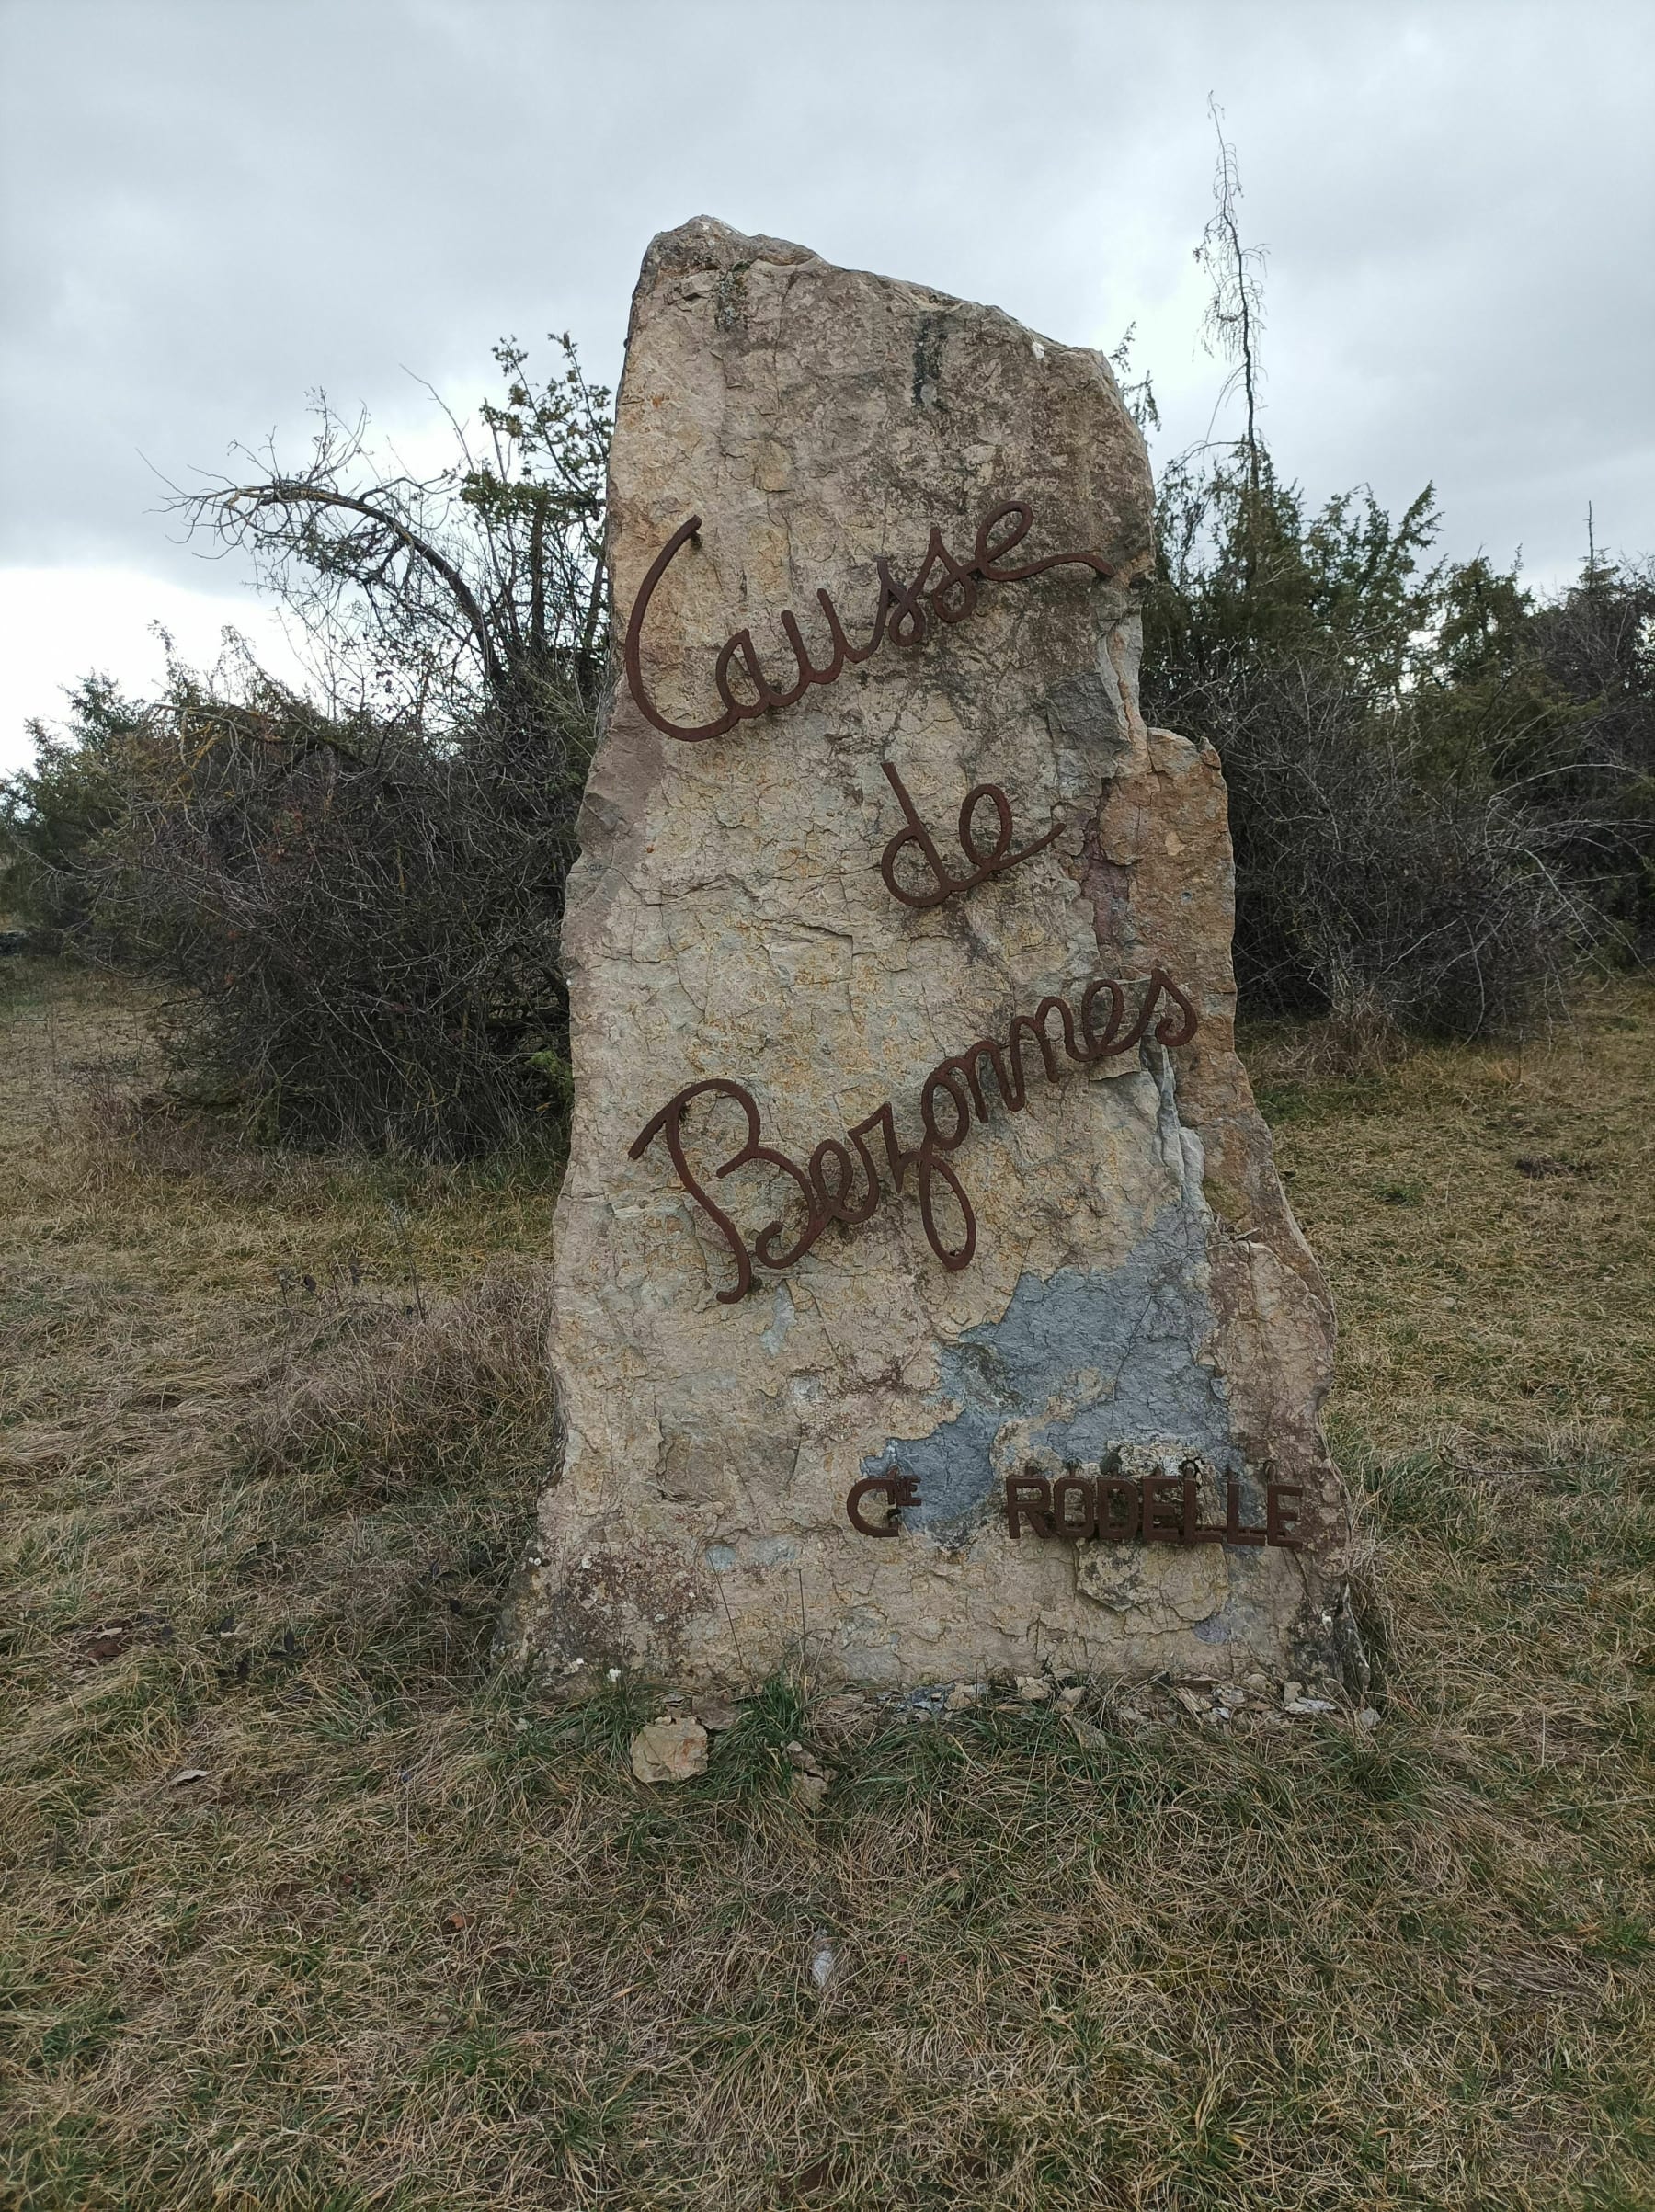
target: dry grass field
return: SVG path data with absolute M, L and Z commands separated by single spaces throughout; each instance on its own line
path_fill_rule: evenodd
M 1129 1719 L 1107 1683 L 1089 1689 L 1082 1741 L 1048 1709 L 1000 1709 L 830 1736 L 806 1682 L 764 1685 L 697 1784 L 649 1792 L 624 1762 L 648 1690 L 624 1681 L 573 1712 L 490 1669 L 489 1641 L 551 1446 L 541 1341 L 553 1175 L 278 1155 L 158 1106 L 136 1001 L 74 973 L 10 963 L 0 979 L 0 1392 L 6 1693 L 0 1773 L 0 2203 L 29 2212 L 473 2212 L 608 2206 L 633 2212 L 1044 2212 L 1448 2208 L 1645 2212 L 1655 2204 L 1655 990 L 1619 984 L 1543 1048 L 1429 1052 L 1359 1082 L 1318 1074 L 1313 1036 L 1273 1032 L 1252 1052 L 1296 1203 L 1334 1283 L 1344 1330 L 1334 1433 L 1373 1543 L 1363 1598 L 1381 1721 Z M 785 1744 L 814 1741 L 835 1778 L 814 1818 L 790 1796 Z

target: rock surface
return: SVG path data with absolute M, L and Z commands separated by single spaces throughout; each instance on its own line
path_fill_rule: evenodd
M 632 1770 L 635 1779 L 651 1784 L 686 1781 L 704 1773 L 708 1765 L 709 1731 L 697 1719 L 660 1719 L 646 1725 L 633 1739 L 630 1753 Z
M 611 462 L 611 553 L 618 621 L 625 625 L 659 557 L 691 515 L 701 523 L 659 577 L 637 633 L 637 684 L 618 679 L 588 785 L 565 922 L 576 1095 L 570 1160 L 556 1215 L 554 1357 L 567 1443 L 516 1623 L 521 1647 L 558 1667 L 621 1663 L 734 1686 L 805 1650 L 814 1674 L 873 1686 L 1030 1673 L 1043 1665 L 1231 1675 L 1325 1665 L 1342 1506 L 1316 1420 L 1333 1347 L 1327 1293 L 1287 1205 L 1232 1037 L 1232 866 L 1217 757 L 1141 720 L 1135 588 L 1152 570 L 1151 483 L 1144 447 L 1101 356 L 1041 339 L 996 310 L 825 263 L 807 250 L 699 219 L 653 242 L 634 300 Z M 1027 1100 L 1011 1112 L 980 1061 L 985 1094 L 957 1150 L 932 1145 L 932 1225 L 886 1166 L 870 1219 L 829 1219 L 793 1266 L 813 1150 L 834 1139 L 812 1196 L 865 1191 L 850 1135 L 888 1101 L 899 1151 L 919 1148 L 927 1075 L 1055 994 L 1079 1012 L 1090 980 L 1118 979 L 1132 1011 L 1159 970 L 1189 1006 L 1164 992 L 1141 1043 L 1089 1065 L 1025 1049 Z M 916 633 L 897 603 L 880 647 L 832 680 L 694 743 L 662 731 L 719 722 L 718 648 L 744 630 L 773 690 L 793 679 L 786 610 L 818 667 L 830 664 L 824 587 L 858 651 L 873 630 L 881 554 L 898 590 L 922 567 L 931 530 L 967 570 L 983 518 L 1019 500 L 1033 510 L 1021 544 L 986 562 L 1001 568 L 1081 548 L 1113 572 L 1071 563 L 1017 581 L 966 575 Z M 1005 1478 L 1194 1478 L 1207 1522 L 1229 1486 L 1247 1526 L 1262 1526 L 1265 1480 L 1295 1489 L 1306 1545 L 1010 1538 Z M 1004 790 L 1018 852 L 1057 831 L 1041 849 L 926 907 L 893 896 L 881 858 L 916 818 L 954 877 L 996 845 L 994 803 L 982 799 L 962 845 L 960 802 L 977 784 Z M 696 1083 L 740 1084 L 793 1176 L 759 1159 L 718 1173 L 742 1145 L 745 1108 L 726 1089 L 700 1095 L 678 1123 L 686 1165 L 727 1226 L 679 1180 L 662 1109 Z M 937 883 L 914 839 L 891 864 L 911 897 Z M 847 1515 L 852 1486 L 884 1477 L 914 1488 L 864 1492 L 861 1529 Z M 965 1221 L 945 1169 L 976 1215 L 975 1252 L 956 1268 Z M 727 698 L 755 703 L 738 644 Z M 938 1090 L 932 1122 L 945 1141 L 955 1126 Z

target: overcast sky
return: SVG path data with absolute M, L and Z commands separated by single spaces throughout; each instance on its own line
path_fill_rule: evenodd
M 97 666 L 142 689 L 160 673 L 145 624 L 162 619 L 192 657 L 211 659 L 223 621 L 266 634 L 239 575 L 170 542 L 156 477 L 220 465 L 233 439 L 302 441 L 312 386 L 430 451 L 427 378 L 464 410 L 488 387 L 490 341 L 569 327 L 595 371 L 613 382 L 639 257 L 652 234 L 698 212 L 803 242 L 828 257 L 999 304 L 1055 338 L 1113 348 L 1131 323 L 1168 416 L 1158 459 L 1204 432 L 1222 374 L 1196 343 L 1204 294 L 1190 256 L 1210 208 L 1213 92 L 1240 157 L 1247 236 L 1269 247 L 1264 428 L 1281 465 L 1317 498 L 1364 478 L 1393 506 L 1435 480 L 1450 552 L 1515 555 L 1540 587 L 1565 579 L 1584 552 L 1589 500 L 1601 547 L 1655 552 L 1655 6 L 1649 1 L 1156 0 L 0 0 L 0 766 L 21 756 L 24 714 L 55 711 L 58 686 Z

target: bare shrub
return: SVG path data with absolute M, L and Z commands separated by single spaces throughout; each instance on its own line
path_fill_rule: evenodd
M 83 942 L 95 952 L 108 942 L 174 987 L 163 1011 L 169 1049 L 195 1095 L 256 1106 L 270 1133 L 313 1143 L 397 1144 L 437 1157 L 472 1155 L 557 1125 L 566 1099 L 566 1000 L 560 971 L 560 910 L 590 738 L 590 716 L 553 682 L 536 691 L 532 712 L 487 707 L 450 738 L 367 715 L 335 720 L 251 669 L 224 669 L 210 690 L 180 673 L 151 713 L 150 773 L 128 788 L 126 815 L 86 862 L 96 893 Z
M 1303 666 L 1259 670 L 1210 705 L 1204 734 L 1218 739 L 1229 778 L 1238 855 L 1238 973 L 1251 1006 L 1272 1011 L 1319 1007 L 1357 1061 L 1382 1057 L 1409 1031 L 1462 1035 L 1514 1029 L 1561 1008 L 1584 953 L 1603 927 L 1589 888 L 1569 864 L 1579 827 L 1570 815 L 1542 812 L 1509 791 L 1436 782 L 1421 774 L 1406 730 L 1380 716 L 1354 687 Z
M 560 918 L 608 649 L 608 587 L 601 556 L 609 393 L 588 384 L 565 338 L 561 371 L 535 387 L 514 341 L 496 348 L 506 390 L 480 408 L 480 432 L 453 421 L 454 462 L 417 479 L 321 400 L 309 455 L 289 466 L 273 450 L 242 455 L 246 473 L 177 495 L 185 524 L 245 554 L 310 645 L 312 688 L 301 693 L 265 674 L 234 641 L 210 676 L 173 665 L 160 698 L 132 703 L 99 677 L 77 688 L 64 733 L 35 725 L 36 765 L 0 783 L 0 891 L 89 957 L 141 969 L 166 987 L 169 1047 L 194 1092 L 256 1106 L 269 1132 L 310 1143 L 390 1144 L 451 1159 L 556 1130 L 569 1093 Z

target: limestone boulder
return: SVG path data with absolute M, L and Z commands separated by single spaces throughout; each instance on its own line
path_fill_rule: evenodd
M 1143 443 L 1101 355 L 1041 337 L 1000 313 L 699 219 L 654 241 L 633 303 L 611 461 L 611 559 L 621 656 L 583 811 L 565 924 L 576 1089 L 570 1160 L 556 1214 L 554 1361 L 566 1440 L 513 1633 L 554 1670 L 622 1664 L 730 1688 L 803 1654 L 813 1673 L 864 1686 L 1024 1676 L 1048 1667 L 1312 1674 L 1323 1662 L 1342 1549 L 1342 1504 L 1317 1421 L 1334 1342 L 1327 1290 L 1291 1214 L 1233 1038 L 1232 862 L 1217 757 L 1141 718 L 1139 596 L 1153 569 L 1151 478 Z M 1010 1483 L 1032 1510 L 1013 1534 Z

